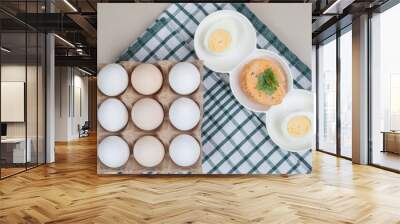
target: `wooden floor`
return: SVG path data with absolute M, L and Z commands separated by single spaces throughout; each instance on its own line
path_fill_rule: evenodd
M 8 168 L 10 167 L 4 168 L 5 167 L 1 168 L 1 177 L 5 177 L 10 176 L 17 173 L 22 172 L 26 170 L 25 167 L 21 168 Z
M 397 154 L 389 152 L 382 152 L 379 150 L 375 150 L 373 156 L 373 163 L 379 165 L 393 169 L 398 170 L 400 170 L 400 154 Z
M 146 177 L 124 176 L 96 176 L 96 151 L 94 137 L 86 139 L 68 144 L 57 144 L 56 164 L 40 167 L 4 180 L 0 181 L 0 223 L 174 223 L 211 223 L 215 224 L 230 223 L 370 223 L 377 224 L 400 223 L 400 175 L 372 167 L 353 165 L 348 161 L 320 153 L 314 153 L 314 169 L 312 175 L 298 175 L 289 177 L 273 176 L 189 177 Z

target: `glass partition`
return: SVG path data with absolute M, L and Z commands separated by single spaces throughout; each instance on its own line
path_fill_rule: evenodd
M 46 125 L 45 108 L 46 104 L 45 103 L 46 95 L 45 97 L 46 91 L 46 82 L 45 84 L 46 78 L 45 70 L 46 62 L 46 41 L 45 34 L 41 33 L 38 33 L 38 57 L 37 72 L 38 72 L 37 79 L 37 100 L 38 104 L 37 109 L 37 127 L 38 131 L 37 136 L 37 161 L 39 165 L 45 163 L 46 159 L 46 153 L 45 148 L 46 150 L 45 137 L 45 123 Z
M 400 76 L 400 65 L 399 61 L 400 43 L 400 31 L 398 27 L 400 19 L 400 3 L 384 12 L 374 15 L 371 20 L 372 46 L 372 59 L 371 63 L 372 67 L 370 84 L 371 88 L 370 107 L 370 122 L 371 120 L 370 129 L 371 143 L 370 158 L 372 164 L 395 170 L 400 171 Z
M 26 162 L 29 162 L 31 157 L 30 150 L 26 151 L 27 146 L 29 147 L 29 142 L 27 145 L 26 137 L 27 130 L 26 121 L 26 91 L 27 87 L 26 82 L 27 69 L 26 62 L 27 58 L 26 45 L 26 32 L 2 33 L 1 38 L 2 53 L 1 60 L 1 107 L 1 123 L 2 127 L 1 146 L 1 176 L 6 177 L 26 170 Z
M 39 61 L 38 52 L 38 32 L 33 29 L 27 29 L 27 49 L 28 55 L 27 65 L 28 69 L 27 72 L 27 97 L 27 115 L 29 116 L 27 120 L 27 141 L 32 143 L 30 144 L 31 150 L 31 161 L 27 165 L 28 169 L 38 165 L 38 59 Z M 38 13 L 39 6 L 37 1 L 27 1 L 27 5 L 26 12 L 31 13 Z M 37 17 L 34 17 L 31 21 L 37 23 L 38 21 Z
M 317 112 L 318 116 L 317 143 L 318 150 L 339 156 L 344 158 L 351 159 L 352 155 L 352 26 L 350 25 L 341 30 L 318 46 L 317 57 L 318 96 L 317 97 L 318 103 Z
M 0 156 L 0 179 L 4 178 L 37 166 L 41 164 L 45 163 L 45 75 L 45 64 L 46 56 L 45 47 L 46 43 L 45 34 L 17 20 L 11 16 L 0 12 L 0 20 L 7 20 L 7 24 L 0 21 L 0 39 L 1 55 L 0 59 L 1 103 L 0 107 L 1 133 Z M 43 12 L 44 1 L 19 1 L 16 9 L 19 14 L 24 12 L 35 13 Z M 9 3 L 1 2 L 0 6 L 13 6 L 13 2 Z M 6 25 L 12 22 L 12 29 Z
M 340 123 L 340 145 L 341 143 L 340 152 L 341 155 L 348 158 L 352 158 L 352 36 L 351 27 L 349 27 L 349 30 L 340 36 Z
M 324 44 L 319 46 L 318 51 L 318 90 L 319 88 L 318 95 L 318 136 L 318 149 L 327 152 L 336 154 L 336 84 L 336 38 Z
M 38 93 L 37 83 L 38 70 L 37 61 L 38 63 L 37 46 L 38 36 L 36 32 L 28 32 L 27 35 L 27 83 L 27 96 L 26 100 L 27 122 L 27 150 L 30 156 L 30 159 L 27 163 L 28 169 L 37 165 L 37 155 L 38 143 L 37 139 L 38 125 L 38 113 L 37 100 L 38 96 L 37 91 Z

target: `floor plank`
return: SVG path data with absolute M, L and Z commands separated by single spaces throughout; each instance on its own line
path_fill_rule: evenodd
M 386 223 L 400 223 L 400 175 L 368 166 L 353 165 L 352 162 L 314 151 L 313 173 L 309 175 L 281 176 L 230 176 L 206 177 L 202 176 L 180 177 L 97 176 L 96 171 L 96 141 L 94 136 L 77 141 L 68 143 L 58 143 L 56 149 L 57 163 L 40 167 L 0 181 L 0 223 L 179 223 Z

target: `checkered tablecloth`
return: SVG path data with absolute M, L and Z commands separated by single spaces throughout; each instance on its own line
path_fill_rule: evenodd
M 205 88 L 204 97 L 204 116 L 202 126 L 202 140 L 204 156 L 202 165 L 203 173 L 208 174 L 287 174 L 310 173 L 312 169 L 311 162 L 311 149 L 301 153 L 293 153 L 279 148 L 270 138 L 265 127 L 265 114 L 255 113 L 247 110 L 237 102 L 232 94 L 228 84 L 222 80 L 219 74 L 206 69 L 203 82 Z M 153 62 L 159 60 L 169 60 L 184 61 L 196 59 L 193 42 L 195 30 L 204 17 L 217 10 L 226 9 L 239 11 L 251 21 L 257 32 L 258 48 L 266 49 L 276 52 L 285 58 L 289 65 L 293 75 L 295 88 L 311 89 L 311 70 L 303 63 L 243 4 L 219 3 L 202 3 L 196 4 L 188 3 L 186 4 L 173 4 L 162 13 L 158 18 L 121 56 L 118 61 L 133 60 L 145 62 Z

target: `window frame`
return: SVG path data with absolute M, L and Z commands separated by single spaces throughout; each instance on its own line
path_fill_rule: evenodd
M 341 58 L 340 51 L 340 37 L 346 33 L 352 31 L 352 23 L 351 23 L 339 30 L 335 33 L 323 40 L 316 45 L 316 77 L 316 128 L 316 151 L 322 152 L 331 155 L 348 160 L 352 160 L 352 158 L 342 155 L 341 144 L 341 109 L 340 107 L 341 103 L 341 99 L 340 95 L 341 91 L 340 87 L 341 81 L 341 66 L 340 62 Z M 320 93 L 319 82 L 319 50 L 318 50 L 321 44 L 325 44 L 329 42 L 335 40 L 336 42 L 336 102 L 336 153 L 329 152 L 325 150 L 320 148 L 319 139 L 320 134 L 319 125 L 319 97 Z
M 399 0 L 388 0 L 388 1 L 376 8 L 367 11 L 368 16 L 367 23 L 367 43 L 368 47 L 367 60 L 367 79 L 368 87 L 367 85 L 368 93 L 367 99 L 368 106 L 367 104 L 368 109 L 367 113 L 368 121 L 367 127 L 368 137 L 368 141 L 367 164 L 374 167 L 389 171 L 396 173 L 400 173 L 400 170 L 377 164 L 373 162 L 373 140 L 372 121 L 373 117 L 372 116 L 372 90 L 373 92 L 372 83 L 372 75 L 373 71 L 372 64 L 373 64 L 372 57 L 373 52 L 372 49 L 373 45 L 372 24 L 373 14 L 379 14 L 383 13 L 388 10 L 397 5 L 400 4 Z
M 0 165 L 0 181 L 38 167 L 47 163 L 47 109 L 47 69 L 47 33 L 37 29 L 12 17 L 22 24 L 24 30 L 14 31 L 25 35 L 25 73 L 25 86 L 24 107 L 25 133 L 23 138 L 25 139 L 25 162 L 23 170 L 18 171 L 8 175 L 3 175 L 2 170 L 3 169 Z M 28 81 L 27 77 L 28 73 L 28 34 L 32 34 L 36 36 L 36 46 L 35 50 L 36 56 L 34 63 L 36 67 L 35 71 L 36 79 L 36 90 L 34 94 L 36 95 L 36 122 L 33 123 L 36 125 L 36 136 L 31 138 L 36 138 L 37 143 L 36 148 L 36 161 L 28 166 L 27 153 L 28 126 L 27 105 L 27 85 Z M 39 94 L 39 83 L 38 79 L 39 73 L 38 66 L 39 68 L 39 41 L 41 41 L 41 45 L 44 49 L 41 49 L 43 63 L 41 72 L 44 91 L 42 94 L 43 97 L 41 106 L 44 111 L 44 115 L 40 119 L 43 125 L 43 142 L 42 149 L 43 155 L 41 155 L 43 161 L 39 162 L 39 115 Z M 36 4 L 36 13 L 39 13 L 39 4 L 40 0 L 36 0 L 29 2 Z M 2 44 L 2 35 L 11 32 L 0 30 L 0 47 Z M 0 53 L 0 82 L 1 80 L 1 71 L 3 59 Z M 27 2 L 26 0 L 21 2 L 25 4 L 25 17 L 27 14 Z M 1 157 L 2 147 L 0 143 L 0 159 Z M 48 12 L 48 7 L 45 7 L 45 12 Z M 38 39 L 40 35 L 42 38 Z

